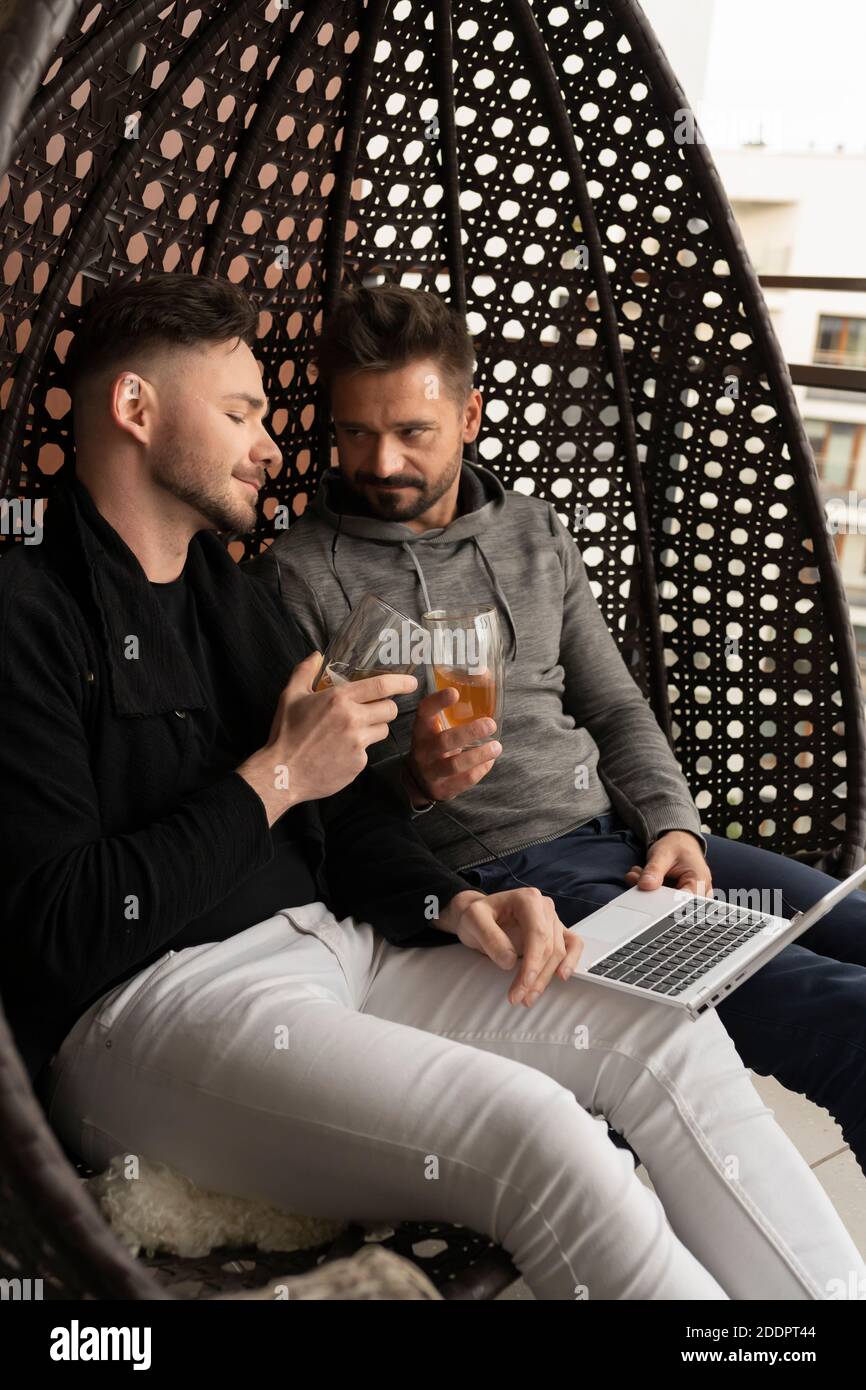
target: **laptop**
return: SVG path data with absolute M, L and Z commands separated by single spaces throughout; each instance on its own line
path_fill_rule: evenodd
M 788 919 L 664 886 L 648 891 L 634 887 L 573 925 L 585 944 L 573 978 L 583 975 L 609 987 L 684 1009 L 693 1019 L 720 1002 L 866 880 L 866 864 L 836 886 L 810 908 Z

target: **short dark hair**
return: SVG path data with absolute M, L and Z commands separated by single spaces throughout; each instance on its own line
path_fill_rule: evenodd
M 187 273 L 167 273 L 118 281 L 94 295 L 68 323 L 75 333 L 64 364 L 63 379 L 70 396 L 83 379 L 96 374 L 130 351 L 145 346 L 188 345 L 200 342 L 225 342 L 237 336 L 251 348 L 255 342 L 259 311 L 243 290 L 226 280 Z
M 463 317 L 432 291 L 415 290 L 390 283 L 372 287 L 352 286 L 341 291 L 315 349 L 314 360 L 324 392 L 329 396 L 335 377 L 342 373 L 391 371 L 423 358 L 432 357 L 440 362 L 449 392 L 461 402 L 471 389 L 474 369 L 474 347 Z

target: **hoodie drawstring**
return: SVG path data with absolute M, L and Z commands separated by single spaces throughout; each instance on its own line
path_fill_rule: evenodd
M 353 606 L 340 577 L 336 564 L 336 551 L 342 525 L 342 515 L 340 515 L 337 528 L 332 543 L 330 556 L 332 569 L 337 583 L 346 602 L 350 615 L 353 610 Z
M 403 541 L 400 546 L 409 556 L 414 566 L 418 576 L 422 593 L 424 604 L 424 612 L 428 613 L 434 610 L 427 587 L 425 577 L 421 567 L 414 552 L 414 548 L 405 541 Z
M 498 579 L 493 566 L 476 536 L 472 536 L 472 540 L 484 564 L 494 589 L 496 596 L 503 608 L 507 618 L 512 640 L 512 648 L 510 660 L 516 661 L 518 653 L 518 642 L 516 626 L 510 606 Z
M 495 571 L 476 536 L 472 536 L 472 541 L 484 565 L 494 589 L 495 594 L 506 616 L 511 636 L 511 648 L 510 661 L 516 660 L 518 652 L 518 642 L 515 622 L 509 604 L 496 575 Z M 414 547 L 403 541 L 400 546 L 409 556 L 418 576 L 424 602 L 424 612 L 432 612 L 433 608 L 422 567 L 417 558 Z
M 496 597 L 506 617 L 511 637 L 511 648 L 509 658 L 512 662 L 517 659 L 519 647 L 516 626 L 510 606 L 491 562 L 477 537 L 473 535 L 471 540 L 486 570 Z M 403 540 L 400 546 L 409 557 L 417 573 L 424 604 L 424 612 L 433 612 L 433 604 L 427 587 L 425 575 L 416 555 L 414 546 Z M 342 529 L 342 514 L 340 514 L 336 531 L 333 538 L 330 552 L 331 566 L 337 583 L 346 602 L 348 610 L 352 612 L 353 606 L 338 572 L 336 562 L 336 552 Z

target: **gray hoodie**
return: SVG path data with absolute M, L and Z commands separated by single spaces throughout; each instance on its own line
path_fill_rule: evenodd
M 698 813 L 678 765 L 651 710 L 629 672 L 592 593 L 580 551 L 551 504 L 506 490 L 489 470 L 463 462 L 458 514 L 449 526 L 416 533 L 404 524 L 371 517 L 333 469 L 325 476 L 316 498 L 297 522 L 274 541 L 268 556 L 278 559 L 283 600 L 310 642 L 322 652 L 362 594 L 371 590 L 413 619 L 432 609 L 460 609 L 471 603 L 498 607 L 505 639 L 505 692 L 500 757 L 484 780 L 444 806 L 465 828 L 458 826 L 437 808 L 416 818 L 416 826 L 433 852 L 450 868 L 459 869 L 556 837 L 614 808 L 646 844 L 672 828 L 692 831 L 706 848 Z M 392 726 L 401 754 L 408 750 L 415 707 L 426 689 L 422 677 L 417 694 L 399 699 L 400 712 Z M 397 786 L 400 758 L 392 738 L 370 747 L 369 758 Z

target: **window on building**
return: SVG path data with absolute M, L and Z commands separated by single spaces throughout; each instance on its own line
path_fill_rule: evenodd
M 827 483 L 849 485 L 865 426 L 856 424 L 807 419 L 804 423 L 815 458 L 819 477 Z
M 823 315 L 820 318 L 814 358 L 816 364 L 861 368 L 866 368 L 866 319 Z

